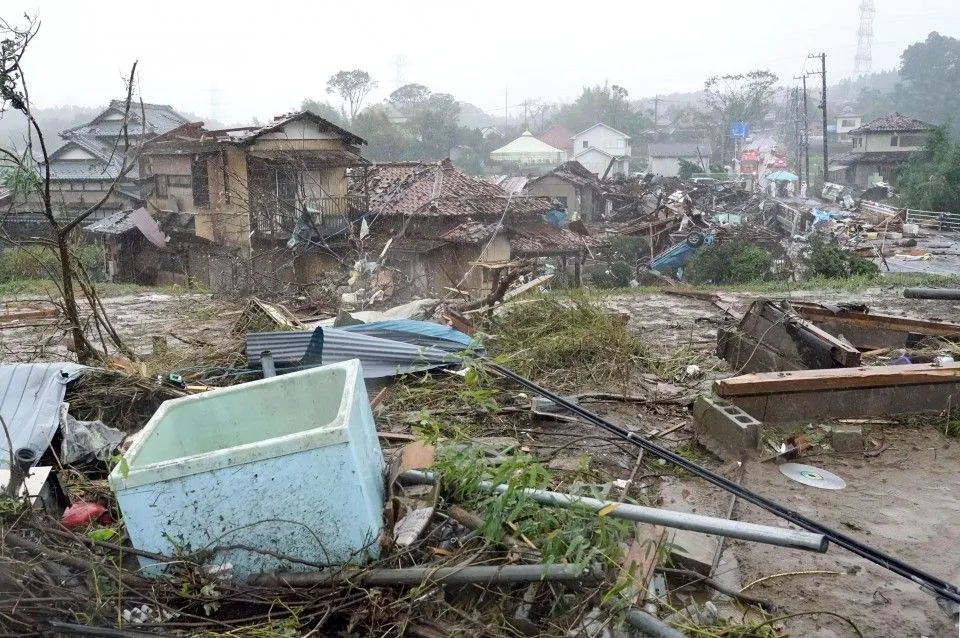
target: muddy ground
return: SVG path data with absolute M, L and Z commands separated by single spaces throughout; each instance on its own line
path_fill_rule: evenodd
M 960 571 L 960 517 L 960 443 L 932 425 L 893 426 L 871 432 L 871 437 L 885 439 L 889 447 L 877 457 L 845 456 L 820 449 L 802 461 L 833 471 L 847 481 L 846 489 L 835 492 L 804 486 L 782 477 L 774 463 L 751 463 L 745 473 L 744 485 L 787 506 L 943 578 L 955 579 Z M 744 584 L 777 574 L 815 570 L 832 574 L 776 576 L 751 588 L 749 593 L 774 600 L 791 613 L 824 610 L 840 613 L 856 623 L 865 636 L 956 636 L 956 629 L 931 596 L 912 583 L 834 546 L 824 555 L 742 542 L 729 542 L 719 570 L 725 580 Z M 658 352 L 697 360 L 706 374 L 706 380 L 672 379 L 637 384 L 660 395 L 709 388 L 711 378 L 729 373 L 725 363 L 713 356 L 717 326 L 727 310 L 738 318 L 758 295 L 722 292 L 717 303 L 667 294 L 614 294 L 605 300 L 611 309 L 630 314 L 629 327 Z M 225 302 L 206 295 L 138 293 L 104 299 L 104 305 L 118 331 L 139 355 L 150 354 L 154 336 L 165 336 L 171 347 L 189 349 L 185 342 L 221 343 L 241 311 L 238 302 Z M 636 467 L 636 451 L 583 423 L 520 426 L 510 434 L 527 444 L 534 453 L 558 467 L 571 467 L 585 453 L 602 479 L 627 478 Z M 649 433 L 682 425 L 661 440 L 671 447 L 682 446 L 700 462 L 733 478 L 736 469 L 722 464 L 692 444 L 689 410 L 673 405 L 590 403 L 589 407 L 630 428 Z M 653 500 L 662 486 L 665 506 L 725 516 L 730 496 L 694 479 L 673 477 L 648 461 L 637 471 L 637 482 Z M 878 312 L 928 319 L 956 317 L 960 303 L 903 299 L 901 290 L 877 288 L 853 293 L 838 291 L 806 291 L 774 296 L 825 302 L 862 302 Z M 62 321 L 43 320 L 21 325 L 0 325 L 0 356 L 5 362 L 51 360 L 68 356 Z M 854 636 L 852 629 L 840 620 L 823 615 L 797 617 L 786 622 L 786 631 L 793 636 L 817 637 Z M 772 515 L 742 502 L 734 510 L 735 519 L 782 526 Z M 685 494 L 683 503 L 676 502 L 676 493 Z

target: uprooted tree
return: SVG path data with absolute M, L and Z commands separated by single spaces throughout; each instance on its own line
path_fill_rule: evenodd
M 47 144 L 40 126 L 34 116 L 22 62 L 23 56 L 39 29 L 39 22 L 27 16 L 25 25 L 20 28 L 0 17 L 0 115 L 10 108 L 19 112 L 27 119 L 24 148 L 20 151 L 0 147 L 0 165 L 15 195 L 36 196 L 38 207 L 50 229 L 49 236 L 36 238 L 35 242 L 49 247 L 56 253 L 59 269 L 57 286 L 61 295 L 60 305 L 67 321 L 78 361 L 86 364 L 100 362 L 106 354 L 105 335 L 122 352 L 131 355 L 112 326 L 81 263 L 72 255 L 70 244 L 73 233 L 84 220 L 103 207 L 124 177 L 136 166 L 138 152 L 130 147 L 128 127 L 137 63 L 133 63 L 126 85 L 126 95 L 123 125 L 114 145 L 114 152 L 120 170 L 100 200 L 76 213 L 57 210 L 54 202 Z M 89 302 L 95 327 L 104 345 L 104 352 L 99 351 L 87 337 L 77 303 L 77 287 Z

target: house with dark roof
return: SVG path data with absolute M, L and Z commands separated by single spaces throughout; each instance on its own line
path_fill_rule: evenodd
M 531 180 L 526 185 L 523 192 L 527 195 L 548 197 L 568 212 L 571 219 L 579 219 L 585 222 L 595 221 L 604 211 L 603 187 L 599 177 L 575 160 L 571 160 L 544 175 Z
M 64 144 L 48 155 L 54 211 L 66 213 L 79 212 L 102 200 L 127 166 L 131 166 L 95 215 L 101 217 L 142 204 L 137 163 L 135 154 L 144 142 L 184 124 L 189 121 L 168 105 L 132 103 L 128 114 L 125 107 L 125 100 L 113 100 L 106 109 L 89 122 L 60 132 Z M 39 212 L 39 201 L 35 195 L 17 208 L 21 212 Z
M 591 238 L 570 230 L 563 221 L 552 217 L 556 212 L 549 197 L 510 195 L 497 184 L 466 175 L 445 160 L 438 163 L 405 162 L 375 165 L 367 169 L 365 181 L 361 173 L 352 172 L 351 189 L 358 198 L 366 192 L 367 208 L 361 212 L 362 223 L 370 232 L 361 239 L 362 260 L 384 260 L 395 280 L 388 287 L 420 294 L 448 295 L 451 289 L 474 298 L 482 297 L 496 287 L 504 273 L 522 260 L 543 257 L 559 257 L 562 263 L 571 257 L 579 271 L 580 258 L 592 243 Z
M 160 135 L 145 144 L 140 156 L 140 177 L 148 210 L 154 216 L 181 211 L 193 215 L 195 234 L 229 254 L 231 259 L 210 268 L 209 285 L 215 289 L 244 291 L 259 290 L 269 291 L 313 281 L 336 262 L 321 248 L 327 239 L 347 233 L 350 209 L 347 182 L 347 168 L 368 166 L 359 150 L 367 141 L 307 110 L 277 117 L 268 125 L 209 130 L 200 123 L 185 124 Z
M 830 180 L 866 188 L 880 181 L 890 182 L 908 160 L 912 152 L 922 149 L 929 134 L 935 126 L 896 112 L 873 120 L 846 133 L 852 140 L 852 150 L 833 159 L 828 169 Z

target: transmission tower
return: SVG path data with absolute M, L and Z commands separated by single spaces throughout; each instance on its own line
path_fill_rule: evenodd
M 875 13 L 875 5 L 873 0 L 863 0 L 859 6 L 860 20 L 859 27 L 857 31 L 857 49 L 855 59 L 854 76 L 859 77 L 871 73 L 872 57 L 873 24 Z

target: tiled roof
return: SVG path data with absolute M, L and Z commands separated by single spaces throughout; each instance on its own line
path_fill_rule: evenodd
M 370 212 L 376 215 L 393 215 L 491 217 L 501 217 L 505 211 L 512 216 L 539 214 L 547 213 L 552 207 L 548 197 L 511 197 L 497 185 L 466 175 L 446 160 L 435 164 L 411 163 L 399 163 L 376 165 L 369 170 L 367 185 Z M 352 184 L 358 194 L 363 192 L 363 182 Z
M 850 131 L 848 134 L 855 135 L 864 133 L 879 132 L 894 132 L 901 131 L 905 132 L 933 130 L 934 126 L 925 122 L 895 112 L 893 114 L 877 118 L 868 123 Z
M 499 224 L 495 223 L 488 224 L 475 221 L 467 221 L 441 234 L 439 239 L 453 243 L 462 244 L 475 244 L 488 240 L 496 231 Z
M 520 253 L 543 254 L 582 250 L 597 244 L 597 240 L 591 237 L 577 234 L 565 228 L 541 222 L 523 224 L 512 224 L 507 227 L 507 233 L 512 251 Z
M 565 127 L 561 125 L 556 125 L 537 136 L 538 139 L 553 147 L 567 151 L 569 154 L 573 149 L 572 133 Z
M 548 176 L 553 176 L 579 187 L 592 187 L 597 189 L 601 189 L 602 185 L 599 178 L 576 160 L 571 160 L 561 165 L 552 171 L 531 181 L 528 185 L 534 184 Z
M 190 121 L 168 105 L 145 103 L 141 106 L 137 101 L 130 104 L 128 131 L 130 136 L 138 136 L 144 129 L 149 137 L 164 133 Z M 122 128 L 122 123 L 118 120 L 96 120 L 111 110 L 122 115 L 125 111 L 125 100 L 112 100 L 107 109 L 91 122 L 67 129 L 60 134 L 65 139 L 69 138 L 71 133 L 80 133 L 90 135 L 117 135 Z
M 906 162 L 911 155 L 910 151 L 880 151 L 878 152 L 848 152 L 836 157 L 831 158 L 831 165 L 854 165 L 864 163 L 891 163 Z

